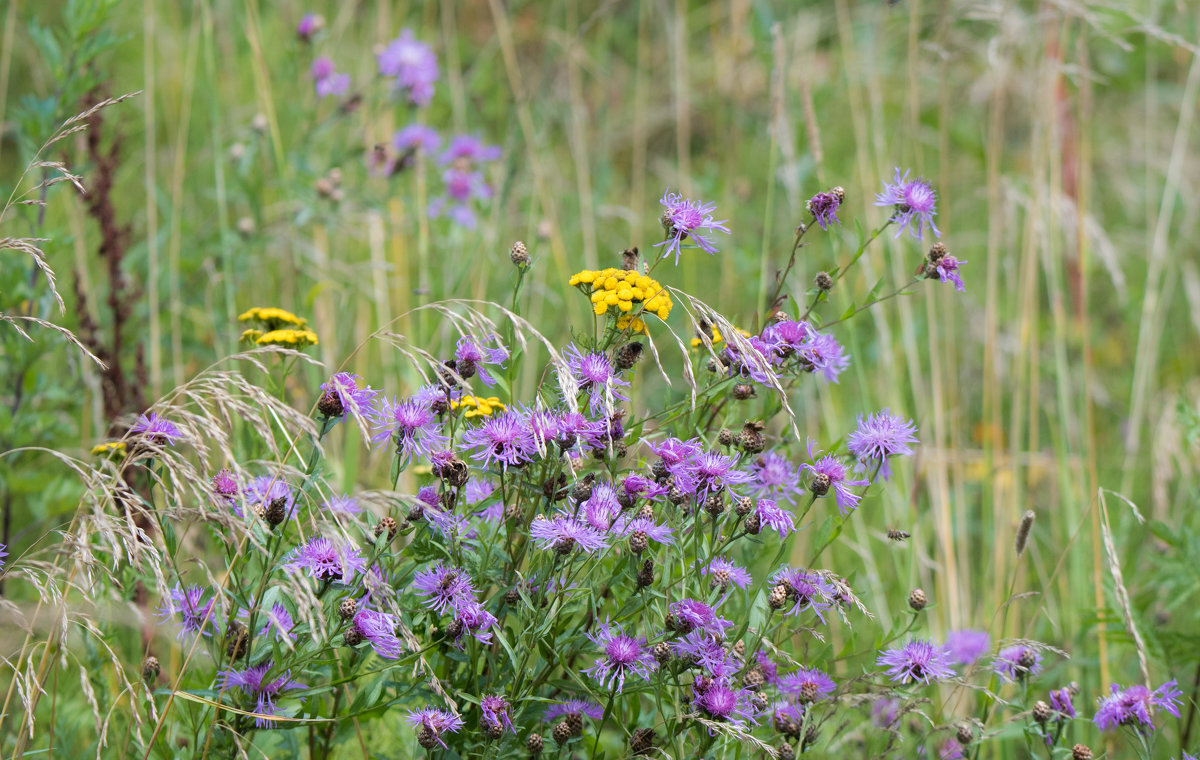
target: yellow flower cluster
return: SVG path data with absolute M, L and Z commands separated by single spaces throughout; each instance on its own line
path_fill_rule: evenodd
M 712 341 L 713 346 L 717 346 L 724 340 L 719 330 L 714 326 L 712 329 L 713 336 Z M 702 339 L 698 337 L 691 338 L 691 347 L 697 347 L 703 345 Z M 751 333 L 740 328 L 738 331 L 743 337 L 751 338 Z
M 569 280 L 569 284 L 580 288 L 582 292 L 589 295 L 596 315 L 612 314 L 618 318 L 617 328 L 622 329 L 629 327 L 636 332 L 644 332 L 645 326 L 641 319 L 630 315 L 636 306 L 642 305 L 645 313 L 656 314 L 662 321 L 668 317 L 673 305 L 668 292 L 656 281 L 633 270 L 608 268 L 598 271 L 584 270 L 573 275 Z
M 498 397 L 484 397 L 465 395 L 458 399 L 454 399 L 450 401 L 452 409 L 466 408 L 467 410 L 464 414 L 465 419 L 480 416 L 491 416 L 494 411 L 502 411 L 506 410 L 506 405 L 500 401 Z
M 121 441 L 110 441 L 94 446 L 91 450 L 91 455 L 100 456 L 112 453 L 119 454 L 123 454 L 126 450 L 126 444 Z
M 319 344 L 316 333 L 306 329 L 276 329 L 265 333 L 255 339 L 256 344 L 262 346 L 274 345 L 292 347 L 302 347 Z
M 239 322 L 260 322 L 268 332 L 289 327 L 296 328 L 304 328 L 307 324 L 307 320 L 281 308 L 271 307 L 253 307 L 237 317 Z

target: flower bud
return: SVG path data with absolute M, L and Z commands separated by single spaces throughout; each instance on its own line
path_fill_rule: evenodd
M 1050 705 L 1046 702 L 1042 700 L 1038 700 L 1034 705 L 1032 709 L 1032 716 L 1035 721 L 1040 724 L 1044 724 L 1048 722 L 1053 715 L 1053 711 Z
M 531 756 L 536 756 L 542 754 L 544 747 L 544 739 L 540 734 L 535 732 L 536 733 L 530 733 L 527 739 L 526 746 Z
M 783 608 L 786 604 L 788 593 L 786 586 L 781 584 L 774 587 L 769 594 L 768 599 L 769 607 L 773 610 L 778 610 Z
M 823 292 L 827 292 L 832 289 L 834 282 L 833 278 L 826 272 L 822 271 L 817 274 L 814 279 L 814 284 L 817 289 Z
M 339 617 L 343 620 L 348 620 L 354 617 L 357 610 L 357 600 L 353 597 L 347 597 L 340 601 L 337 609 Z
M 378 538 L 386 532 L 389 542 L 396 537 L 398 530 L 398 525 L 395 519 L 389 516 L 384 516 L 374 528 L 375 537 Z
M 923 610 L 926 606 L 928 601 L 925 592 L 919 588 L 915 588 L 911 592 L 908 598 L 908 603 L 911 609 L 917 612 Z
M 572 734 L 570 726 L 564 721 L 563 721 L 556 724 L 552 731 L 552 735 L 556 743 L 560 745 L 563 744 L 571 738 Z
M 510 259 L 515 267 L 519 269 L 524 269 L 528 267 L 530 263 L 530 257 L 528 253 L 527 248 L 523 242 L 518 240 L 512 246 L 510 250 Z
M 157 679 L 161 670 L 159 661 L 157 657 L 151 655 L 146 657 L 143 663 L 141 674 L 143 680 L 147 686 L 153 686 Z
M 747 400 L 756 397 L 756 392 L 754 386 L 747 384 L 738 384 L 733 386 L 731 393 L 734 399 L 739 400 Z
M 1075 744 L 1072 750 L 1072 760 L 1092 760 L 1093 754 L 1089 747 L 1083 744 Z
M 825 496 L 828 492 L 832 484 L 832 481 L 829 475 L 821 472 L 818 472 L 813 475 L 810 485 L 810 490 L 813 495 L 819 497 Z

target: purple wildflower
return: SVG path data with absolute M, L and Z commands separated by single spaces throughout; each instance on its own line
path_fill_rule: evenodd
M 419 727 L 419 733 L 421 738 L 429 737 L 445 749 L 447 745 L 441 737 L 446 732 L 457 733 L 465 724 L 461 717 L 447 711 L 425 708 L 420 710 L 411 710 L 407 712 L 406 720 L 410 726 Z
M 290 643 L 294 641 L 289 633 L 295 624 L 287 608 L 279 602 L 272 604 L 271 608 L 263 613 L 266 618 L 266 622 L 257 635 L 264 635 L 274 629 L 276 640 L 284 640 Z
M 318 407 L 329 417 L 343 418 L 347 412 L 356 418 L 361 419 L 370 413 L 373 401 L 380 392 L 362 384 L 362 378 L 350 373 L 340 372 L 333 375 L 328 381 L 320 386 L 322 397 Z M 326 409 L 334 413 L 328 413 Z
M 614 527 L 614 531 L 621 536 L 631 536 L 639 533 L 648 539 L 662 545 L 672 545 L 674 541 L 673 531 L 668 525 L 655 523 L 652 519 L 637 517 L 630 519 L 622 517 Z
M 833 489 L 840 512 L 845 515 L 857 507 L 861 497 L 850 491 L 850 486 L 868 486 L 870 481 L 864 479 L 856 480 L 848 480 L 849 472 L 845 465 L 832 455 L 816 458 L 813 449 L 813 441 L 808 441 L 808 452 L 813 464 L 804 463 L 801 468 L 811 473 L 810 490 L 815 496 L 821 497 L 827 495 L 830 489 Z
M 996 674 L 1009 681 L 1014 681 L 1038 675 L 1042 669 L 1042 656 L 1036 649 L 1023 645 L 1014 645 L 1000 650 L 993 662 L 993 670 Z
M 962 760 L 965 756 L 962 745 L 954 738 L 949 738 L 939 747 L 939 760 Z
M 816 669 L 802 668 L 793 673 L 778 677 L 778 687 L 781 692 L 798 697 L 808 691 L 813 700 L 825 698 L 836 689 L 836 683 L 825 673 Z
M 747 721 L 756 725 L 755 710 L 750 700 L 754 693 L 747 689 L 732 689 L 722 679 L 715 682 L 695 695 L 692 704 L 713 720 L 726 722 L 738 728 L 743 727 Z
M 1049 694 L 1051 707 L 1063 717 L 1068 719 L 1076 717 L 1076 711 L 1073 702 L 1073 694 L 1070 687 L 1064 687 L 1057 690 L 1051 690 Z
M 500 147 L 485 145 L 479 138 L 469 135 L 456 135 L 450 142 L 448 146 L 439 159 L 441 163 L 445 165 L 464 162 L 471 163 L 478 163 L 498 160 L 502 155 Z
M 426 456 L 449 443 L 449 439 L 440 432 L 440 425 L 437 416 L 430 406 L 413 397 L 402 401 L 381 398 L 377 400 L 372 415 L 375 432 L 371 437 L 372 442 L 379 444 L 393 440 L 405 463 L 419 456 Z
M 129 432 L 143 437 L 151 443 L 158 445 L 172 445 L 184 435 L 180 429 L 171 422 L 157 414 L 153 413 L 140 415 L 130 428 Z
M 485 467 L 498 463 L 501 469 L 520 466 L 532 461 L 537 453 L 537 443 L 529 426 L 521 415 L 514 411 L 508 411 L 485 418 L 479 426 L 468 429 L 462 436 L 462 444 L 475 450 L 472 455 L 475 460 Z
M 466 572 L 458 568 L 449 567 L 438 561 L 431 569 L 419 571 L 415 574 L 412 585 L 418 595 L 428 597 L 425 602 L 427 606 L 441 613 L 448 607 L 455 609 L 474 601 L 475 590 L 471 579 Z
M 974 630 L 957 630 L 947 634 L 944 646 L 949 662 L 956 664 L 969 665 L 978 660 L 989 649 L 990 637 L 986 632 Z
M 260 728 L 271 728 L 275 723 L 268 716 L 277 715 L 276 699 L 286 691 L 297 689 L 306 689 L 306 685 L 291 678 L 289 670 L 271 681 L 264 680 L 272 667 L 272 660 L 267 660 L 257 665 L 240 671 L 232 669 L 218 671 L 218 687 L 222 690 L 238 688 L 247 696 L 255 698 L 256 702 L 254 712 L 259 714 L 255 721 L 255 725 Z
M 345 585 L 352 585 L 356 575 L 366 570 L 366 560 L 357 548 L 348 544 L 337 544 L 324 536 L 311 539 L 306 545 L 295 550 L 290 560 L 284 564 L 285 569 L 293 572 L 304 571 L 311 577 L 319 581 L 339 582 Z
M 933 266 L 933 273 L 939 281 L 954 283 L 957 292 L 965 292 L 965 286 L 958 271 L 961 265 L 969 262 L 961 261 L 952 255 L 946 254 L 939 258 Z
M 886 408 L 879 412 L 865 417 L 859 416 L 857 429 L 848 436 L 847 448 L 861 463 L 877 462 L 880 468 L 879 473 L 886 481 L 890 476 L 889 459 L 894 456 L 908 456 L 913 454 L 909 444 L 919 443 L 915 437 L 916 427 L 911 419 L 906 421 Z
M 823 231 L 833 224 L 842 224 L 837 215 L 837 211 L 844 196 L 835 191 L 817 193 L 806 202 L 806 209 L 812 213 L 817 223 Z
M 1177 687 L 1177 682 L 1173 678 L 1152 692 L 1145 686 L 1138 684 L 1125 689 L 1118 684 L 1113 684 L 1109 695 L 1102 697 L 1098 700 L 1099 705 L 1093 720 L 1096 726 L 1103 732 L 1122 726 L 1131 726 L 1146 733 L 1154 728 L 1152 714 L 1153 708 L 1158 707 L 1178 718 L 1181 701 L 1183 694 Z
M 749 473 L 736 469 L 738 461 L 737 455 L 725 455 L 714 452 L 703 452 L 693 458 L 689 464 L 675 473 L 677 486 L 685 493 L 694 494 L 699 502 L 703 502 L 708 496 L 721 493 L 729 486 L 748 482 L 753 479 Z
M 941 236 L 933 218 L 936 214 L 937 195 L 928 182 L 920 178 L 910 181 L 908 169 L 901 175 L 900 168 L 895 168 L 894 183 L 889 184 L 885 182 L 883 192 L 876 194 L 874 205 L 896 207 L 890 221 L 898 223 L 897 238 L 907 229 L 914 238 L 920 240 L 927 224 L 936 238 Z
M 804 705 L 791 700 L 776 701 L 771 707 L 772 720 L 777 729 L 781 729 L 785 726 L 792 724 L 798 727 L 803 724 L 805 709 Z
M 875 701 L 872 705 L 872 721 L 876 727 L 887 728 L 895 724 L 898 720 L 900 703 L 899 700 L 890 697 L 886 697 Z
M 779 507 L 773 499 L 758 499 L 755 508 L 755 513 L 759 521 L 760 529 L 769 528 L 777 531 L 782 539 L 790 533 L 795 531 L 794 522 L 791 513 Z
M 568 699 L 552 705 L 546 710 L 544 717 L 545 721 L 553 722 L 561 716 L 574 715 L 585 716 L 597 721 L 603 717 L 603 708 L 598 704 L 588 700 L 576 699 Z
M 306 13 L 301 19 L 297 26 L 297 35 L 304 41 L 310 41 L 313 36 L 324 27 L 324 20 L 322 16 L 312 13 Z
M 393 138 L 393 145 L 399 151 L 405 151 L 411 149 L 419 149 L 428 154 L 435 152 L 439 147 L 441 139 L 436 130 L 431 127 L 417 123 L 413 123 L 396 132 Z
M 912 639 L 901 648 L 884 650 L 879 654 L 876 665 L 887 668 L 886 673 L 891 680 L 903 684 L 919 681 L 928 684 L 953 677 L 955 672 L 950 668 L 945 651 L 926 640 Z
M 802 346 L 797 351 L 803 366 L 810 371 L 820 373 L 827 381 L 837 383 L 839 375 L 849 366 L 849 357 L 844 353 L 844 349 L 833 336 L 826 333 L 814 333 L 810 339 Z
M 781 499 L 794 504 L 796 495 L 803 492 L 803 488 L 800 484 L 800 471 L 783 456 L 772 451 L 767 451 L 756 457 L 750 466 L 750 472 L 753 478 L 751 482 L 757 496 L 767 496 L 773 499 Z
M 675 629 L 682 633 L 688 633 L 694 630 L 701 630 L 714 636 L 723 638 L 726 630 L 733 625 L 732 621 L 719 617 L 713 608 L 697 600 L 686 598 L 669 605 L 668 609 L 675 622 Z
M 608 546 L 603 534 L 587 524 L 569 515 L 560 513 L 548 519 L 541 516 L 534 519 L 530 525 L 530 535 L 539 542 L 539 547 L 544 550 L 554 549 L 562 554 L 567 554 L 577 547 L 587 553 L 595 552 Z
M 662 216 L 662 222 L 668 238 L 654 247 L 667 246 L 662 257 L 666 258 L 674 251 L 677 266 L 684 239 L 691 237 L 700 249 L 711 255 L 718 252 L 711 239 L 700 233 L 704 231 L 720 231 L 728 234 L 730 230 L 725 226 L 725 221 L 716 222 L 712 218 L 717 204 L 685 199 L 682 195 L 665 191 L 660 203 L 665 210 Z
M 612 527 L 614 519 L 621 513 L 621 507 L 614 488 L 609 483 L 598 483 L 593 486 L 591 496 L 581 505 L 584 520 L 593 528 L 598 531 L 607 531 Z
M 628 387 L 629 383 L 619 378 L 608 359 L 603 353 L 595 352 L 584 354 L 575 345 L 568 345 L 562 352 L 568 367 L 581 392 L 588 394 L 589 399 L 588 410 L 593 415 L 607 414 L 611 412 L 617 400 L 628 401 L 628 397 L 618 392 L 618 387 Z
M 265 475 L 254 478 L 245 489 L 246 502 L 253 512 L 260 508 L 264 510 L 277 500 L 283 499 L 287 515 L 292 513 L 295 500 L 295 495 L 291 487 L 278 476 L 271 476 Z M 241 510 L 235 506 L 235 512 L 241 517 Z
M 494 386 L 496 381 L 487 371 L 485 365 L 493 365 L 503 368 L 503 364 L 509 357 L 509 350 L 501 344 L 496 336 L 490 336 L 482 340 L 477 340 L 470 336 L 463 336 L 457 341 L 455 355 L 457 371 L 465 378 L 469 378 L 472 374 L 468 368 L 476 370 L 480 378 L 486 386 Z M 493 341 L 497 345 L 489 346 Z
M 628 676 L 635 675 L 648 681 L 652 672 L 657 669 L 657 662 L 645 639 L 625 635 L 621 626 L 606 622 L 595 631 L 586 633 L 587 638 L 602 649 L 603 653 L 590 668 L 583 670 L 584 674 L 594 678 L 601 685 L 620 693 Z
M 209 628 L 216 629 L 215 616 L 213 612 L 215 596 L 204 602 L 205 591 L 199 586 L 182 587 L 177 584 L 170 590 L 168 599 L 164 599 L 157 612 L 164 620 L 177 614 L 181 617 L 181 628 L 178 639 L 189 633 L 199 633 L 205 636 L 211 635 Z
M 323 503 L 323 509 L 335 515 L 344 516 L 350 516 L 361 514 L 363 510 L 361 506 L 356 499 L 348 495 L 333 495 Z
M 211 478 L 212 487 L 213 493 L 228 503 L 235 504 L 240 488 L 236 477 L 231 470 L 226 468 L 221 470 Z
M 492 635 L 488 630 L 499 621 L 477 601 L 471 601 L 455 609 L 454 626 L 459 630 L 454 640 L 457 645 L 463 637 L 469 633 L 478 641 L 485 644 L 492 644 Z
M 709 563 L 701 568 L 701 573 L 705 575 L 712 575 L 712 585 L 723 589 L 732 585 L 744 589 L 753 581 L 750 574 L 745 568 L 735 564 L 727 558 L 718 556 L 713 558 Z
M 763 672 L 764 678 L 766 683 L 776 683 L 778 676 L 778 666 L 763 650 L 759 650 L 755 656 L 756 662 Z
M 433 97 L 434 85 L 438 78 L 439 74 L 436 56 L 430 46 L 415 39 L 411 30 L 405 28 L 397 38 L 389 43 L 385 49 L 378 54 L 377 61 L 380 75 L 396 77 L 395 87 L 399 91 L 406 91 L 411 102 L 419 106 L 427 105 Z
M 794 568 L 785 568 L 775 573 L 771 580 L 772 586 L 784 586 L 793 605 L 785 614 L 796 616 L 807 610 L 812 610 L 823 623 L 826 623 L 823 612 L 831 607 L 836 590 L 821 574 Z
M 318 97 L 322 98 L 332 95 L 342 95 L 347 91 L 350 85 L 350 78 L 348 74 L 340 74 L 335 71 L 335 66 L 332 60 L 326 57 L 318 57 L 313 63 L 310 72 L 314 82 L 315 91 Z
M 722 639 L 701 629 L 695 629 L 672 643 L 673 650 L 678 657 L 701 668 L 712 678 L 726 678 L 733 675 L 740 670 L 740 663 L 733 657 L 722 643 Z
M 386 659 L 396 659 L 403 653 L 403 645 L 394 633 L 399 622 L 395 617 L 389 614 L 361 608 L 355 615 L 352 621 L 353 629 L 369 642 L 377 654 Z
M 648 501 L 658 501 L 667 493 L 669 489 L 649 478 L 635 473 L 627 476 L 622 482 L 622 489 L 625 495 L 631 500 L 642 497 Z
M 690 439 L 686 441 L 673 437 L 669 437 L 660 442 L 647 442 L 651 451 L 661 459 L 668 473 L 675 476 L 684 469 L 692 460 L 704 451 L 697 439 Z
M 483 715 L 481 720 L 485 723 L 494 724 L 513 733 L 517 733 L 510 719 L 511 705 L 502 695 L 488 695 L 481 698 L 480 708 Z

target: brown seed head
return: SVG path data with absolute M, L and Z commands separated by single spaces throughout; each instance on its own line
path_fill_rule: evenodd
M 733 386 L 731 394 L 735 400 L 747 400 L 756 397 L 756 390 L 752 385 L 746 384 L 737 384 Z
M 153 686 L 157 679 L 161 670 L 160 663 L 157 657 L 151 655 L 146 657 L 143 663 L 141 674 L 144 682 L 149 686 Z
M 781 584 L 774 586 L 769 594 L 768 601 L 769 607 L 774 610 L 782 609 L 786 604 L 788 593 L 786 586 Z
M 246 655 L 249 641 L 248 630 L 244 624 L 238 621 L 234 621 L 230 626 L 226 638 L 226 650 L 227 654 L 232 661 L 237 661 Z
M 357 610 L 357 599 L 353 597 L 346 597 L 339 602 L 338 609 L 338 615 L 343 620 L 348 620 L 354 617 Z
M 563 721 L 556 724 L 552 731 L 552 735 L 556 743 L 563 744 L 571 738 L 572 734 L 570 726 L 564 721 Z
M 280 497 L 272 500 L 264 510 L 263 518 L 272 529 L 279 525 L 286 519 L 287 513 L 287 501 L 286 497 Z
M 656 733 L 653 728 L 644 727 L 635 729 L 630 736 L 630 749 L 633 755 L 645 755 L 652 749 L 656 740 Z
M 1072 760 L 1092 760 L 1093 755 L 1091 749 L 1087 746 L 1083 744 L 1075 744 L 1072 750 Z
M 354 647 L 362 643 L 366 639 L 356 626 L 352 626 L 343 631 L 343 642 L 346 647 Z
M 514 242 L 510 250 L 510 259 L 514 265 L 519 269 L 523 269 L 529 266 L 530 262 L 530 257 L 526 245 L 520 240 Z
M 636 530 L 631 535 L 629 539 L 629 549 L 635 554 L 640 554 L 648 548 L 648 537 L 646 533 L 640 530 Z
M 374 533 L 377 539 L 386 532 L 389 541 L 393 540 L 396 536 L 398 531 L 398 525 L 395 519 L 390 516 L 384 516 L 374 528 Z
M 1034 705 L 1032 709 L 1032 716 L 1035 721 L 1040 724 L 1044 724 L 1049 721 L 1053 714 L 1053 710 L 1049 704 L 1042 700 L 1038 700 Z
M 317 403 L 317 411 L 327 418 L 339 418 L 345 415 L 345 409 L 339 394 L 329 389 L 322 394 Z
M 544 748 L 544 739 L 540 734 L 535 732 L 536 733 L 530 733 L 527 738 L 526 745 L 531 756 L 540 755 Z
M 926 607 L 928 601 L 925 592 L 919 588 L 915 588 L 911 592 L 908 598 L 908 603 L 911 609 L 918 612 L 922 610 Z
M 642 343 L 635 341 L 624 345 L 615 352 L 614 359 L 614 365 L 617 370 L 628 370 L 632 368 L 639 362 L 643 355 L 644 349 Z
M 825 496 L 828 492 L 832 484 L 831 477 L 823 472 L 814 474 L 810 483 L 810 490 L 815 496 L 820 497 Z

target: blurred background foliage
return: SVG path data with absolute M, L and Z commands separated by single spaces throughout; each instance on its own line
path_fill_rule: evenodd
M 749 329 L 759 322 L 772 273 L 784 264 L 807 197 L 837 184 L 846 188 L 842 230 L 808 236 L 788 290 L 803 295 L 816 272 L 842 265 L 857 245 L 854 228 L 875 229 L 888 213 L 870 203 L 895 166 L 911 167 L 939 188 L 942 240 L 965 262 L 966 295 L 928 286 L 919 298 L 892 300 L 835 329 L 854 359 L 839 385 L 810 384 L 797 401 L 802 432 L 830 442 L 852 427 L 855 414 L 888 406 L 918 420 L 922 444 L 917 462 L 863 512 L 830 562 L 855 578 L 884 624 L 902 613 L 909 587 L 923 585 L 942 629 L 985 624 L 1003 603 L 1014 571 L 1018 588 L 1042 593 L 1013 605 L 1004 634 L 1046 639 L 1074 654 L 1060 670 L 1091 693 L 1137 677 L 1130 636 L 1113 592 L 1111 563 L 1120 562 L 1156 677 L 1176 676 L 1189 694 L 1200 660 L 1197 409 L 1200 317 L 1199 11 L 1193 2 L 910 0 L 555 2 L 265 2 L 258 0 L 10 0 L 0 5 L 0 188 L 7 197 L 36 151 L 61 123 L 105 95 L 141 94 L 103 112 L 95 146 L 81 132 L 53 145 L 45 158 L 67 162 L 89 188 L 110 157 L 108 198 L 125 246 L 115 269 L 88 198 L 61 184 L 49 189 L 47 207 L 14 207 L 0 235 L 40 237 L 68 305 L 64 316 L 25 259 L 3 252 L 0 307 L 106 335 L 118 321 L 126 339 L 114 358 L 146 403 L 237 349 L 237 314 L 252 306 L 281 306 L 306 316 L 322 341 L 311 353 L 398 393 L 413 380 L 397 355 L 367 335 L 421 305 L 445 298 L 505 299 L 514 281 L 506 250 L 520 238 L 535 257 L 528 318 L 558 340 L 588 324 L 588 303 L 565 284 L 575 270 L 617 265 L 619 250 L 660 240 L 657 200 L 666 187 L 714 202 L 733 231 L 713 258 L 694 251 L 654 275 L 703 299 Z M 80 455 L 119 429 L 97 368 L 48 331 L 32 342 L 0 331 L 0 482 L 10 554 L 20 555 L 70 519 L 78 486 L 48 455 L 14 448 L 40 445 Z M 485 176 L 495 193 L 472 230 L 425 213 L 439 179 L 437 165 L 420 161 L 388 177 L 376 163 L 397 157 L 391 135 L 419 115 L 386 91 L 372 53 L 405 27 L 435 47 L 442 70 L 433 102 L 418 118 L 444 134 L 473 134 L 504 151 Z M 882 281 L 899 284 L 921 264 L 922 246 L 888 234 L 833 293 L 822 317 L 832 322 Z M 352 77 L 347 96 L 318 99 L 307 71 L 320 54 Z M 388 475 L 383 456 L 348 454 L 343 485 L 379 485 Z M 395 331 L 439 338 L 444 352 L 453 335 L 426 310 L 397 320 Z M 1039 512 L 1030 559 L 1018 567 L 1010 545 L 1023 510 Z M 326 28 L 309 42 L 296 37 L 296 24 L 307 11 L 324 14 Z M 893 525 L 914 533 L 910 551 L 884 553 L 884 532 Z M 298 405 L 309 405 L 319 372 L 290 388 Z M 636 404 L 661 394 L 662 382 L 643 372 Z M 685 341 L 692 329 L 680 312 L 671 324 Z M 129 297 L 125 311 L 110 307 L 112 289 Z M 520 387 L 533 388 L 538 368 L 529 364 Z M 1115 534 L 1116 555 L 1103 551 L 1104 530 Z

